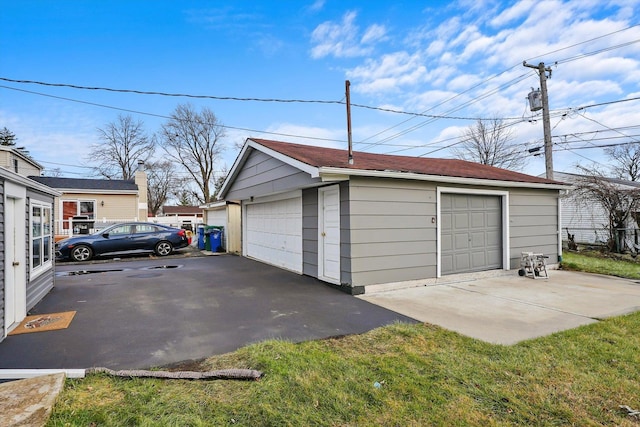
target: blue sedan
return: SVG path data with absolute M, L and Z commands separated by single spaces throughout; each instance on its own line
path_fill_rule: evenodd
M 187 235 L 185 230 L 152 223 L 137 222 L 115 224 L 92 234 L 75 236 L 62 240 L 56 244 L 56 258 L 63 260 L 68 259 L 74 261 L 87 261 L 97 256 L 108 255 L 114 255 L 139 252 L 153 252 L 159 256 L 165 256 L 171 254 L 176 249 L 184 248 L 190 244 L 190 239 Z

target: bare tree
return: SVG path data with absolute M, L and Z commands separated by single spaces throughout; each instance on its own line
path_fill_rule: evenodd
M 622 179 L 627 179 L 633 181 L 640 181 L 640 142 L 623 144 L 612 147 L 606 148 L 605 151 L 613 162 L 613 163 L 610 167 L 613 173 L 616 176 Z
M 63 175 L 62 170 L 58 167 L 55 168 L 47 170 L 44 171 L 43 175 L 49 177 L 62 177 Z
M 485 120 L 479 120 L 473 125 L 467 128 L 464 132 L 457 147 L 453 148 L 452 152 L 457 158 L 474 162 L 507 169 L 516 170 L 522 170 L 526 165 L 527 160 L 521 148 L 513 145 L 511 143 L 515 136 L 511 128 L 505 125 L 501 119 L 496 118 Z
M 145 164 L 147 176 L 147 185 L 148 213 L 151 215 L 157 215 L 170 197 L 177 192 L 182 186 L 182 179 L 175 177 L 175 168 L 173 163 L 169 161 L 153 161 Z
M 168 155 L 183 167 L 193 179 L 199 190 L 196 196 L 199 202 L 205 203 L 211 201 L 213 195 L 212 190 L 215 167 L 219 156 L 225 147 L 220 140 L 225 136 L 224 129 L 213 112 L 205 106 L 200 113 L 195 111 L 193 106 L 189 104 L 182 104 L 177 106 L 170 118 L 162 127 L 161 135 L 163 146 Z
M 225 165 L 219 173 L 220 173 L 218 177 L 214 180 L 214 187 L 215 191 L 214 194 L 214 198 L 217 198 L 224 182 L 226 180 L 228 173 L 228 169 Z
M 584 175 L 577 179 L 572 195 L 584 206 L 598 206 L 606 212 L 608 219 L 608 224 L 604 224 L 607 229 L 609 236 L 608 246 L 610 250 L 619 252 L 623 250 L 627 226 L 630 220 L 636 220 L 635 216 L 640 209 L 640 188 L 632 185 L 626 185 L 616 180 L 609 179 L 597 170 L 580 167 Z
M 139 160 L 146 162 L 152 157 L 155 147 L 155 139 L 147 135 L 142 121 L 136 121 L 129 115 L 119 115 L 117 121 L 107 124 L 104 129 L 98 129 L 99 138 L 103 143 L 91 145 L 91 150 L 87 157 L 88 161 L 95 164 L 94 169 L 97 174 L 108 179 L 133 179 Z

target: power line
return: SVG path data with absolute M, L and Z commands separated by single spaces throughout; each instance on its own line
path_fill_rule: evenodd
M 110 109 L 136 114 L 165 119 L 172 119 L 172 117 L 164 115 L 117 107 L 107 105 L 103 104 L 63 97 L 37 92 L 0 85 L 0 88 L 23 92 L 56 99 Z M 300 138 L 332 142 L 346 142 L 342 140 L 316 137 L 312 136 L 305 136 L 281 133 L 237 127 L 225 125 L 219 125 L 220 127 L 228 129 L 239 130 L 254 133 L 265 134 L 290 137 L 295 138 Z
M 250 98 L 204 95 L 199 95 L 180 93 L 171 93 L 156 91 L 146 91 L 130 89 L 122 89 L 103 87 L 94 87 L 63 83 L 52 83 L 30 80 L 20 80 L 0 77 L 0 80 L 13 83 L 43 85 L 41 86 L 58 87 L 97 91 L 104 91 L 120 93 L 130 93 L 142 95 L 153 95 L 169 97 L 181 97 L 201 99 L 207 99 L 231 101 L 275 102 L 276 103 L 306 103 L 329 104 L 343 104 L 345 102 L 328 100 L 313 100 L 291 99 L 265 98 Z

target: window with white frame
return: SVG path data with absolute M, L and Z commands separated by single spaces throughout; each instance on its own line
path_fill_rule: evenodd
M 95 212 L 96 200 L 63 200 L 62 205 L 62 209 L 63 229 L 68 229 L 71 223 L 71 219 L 76 216 L 83 216 L 90 220 L 95 219 Z
M 30 225 L 31 235 L 30 234 L 31 274 L 36 275 L 52 265 L 52 246 L 53 242 L 52 229 L 52 206 L 43 202 L 31 201 Z

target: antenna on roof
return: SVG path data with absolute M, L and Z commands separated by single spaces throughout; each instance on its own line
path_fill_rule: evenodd
M 346 98 L 347 120 L 348 144 L 348 162 L 351 166 L 354 162 L 353 158 L 352 141 L 351 118 L 350 103 L 350 81 L 346 80 L 345 84 L 346 90 Z

